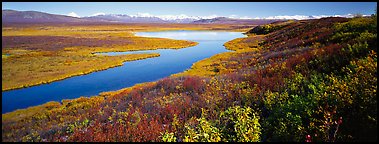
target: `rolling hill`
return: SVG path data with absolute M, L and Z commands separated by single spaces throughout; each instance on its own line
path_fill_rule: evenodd
M 256 25 L 267 24 L 272 22 L 281 21 L 276 19 L 235 19 L 224 17 L 218 17 L 210 19 L 203 19 L 199 17 L 179 17 L 181 16 L 176 17 L 162 18 L 154 16 L 132 16 L 125 14 L 108 14 L 92 16 L 84 17 L 74 17 L 62 15 L 52 14 L 42 12 L 32 11 L 24 11 L 6 10 L 2 10 L 2 23 L 177 23 L 200 24 L 245 24 Z
M 6 10 L 2 10 L 2 23 L 60 23 L 64 22 L 68 23 L 75 22 L 75 23 L 82 22 L 92 22 L 89 20 L 83 19 L 69 16 L 52 14 L 34 11 L 24 11 Z

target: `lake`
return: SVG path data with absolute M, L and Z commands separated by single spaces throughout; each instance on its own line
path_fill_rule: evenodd
M 191 67 L 193 63 L 212 56 L 216 54 L 229 51 L 222 45 L 226 42 L 239 37 L 245 37 L 242 33 L 236 32 L 195 31 L 162 31 L 160 32 L 137 32 L 136 36 L 168 38 L 195 41 L 199 43 L 199 44 L 195 46 L 181 49 L 163 49 L 142 51 L 120 52 L 99 53 L 99 54 L 114 55 L 137 53 L 160 53 L 160 57 L 157 57 L 134 61 L 125 62 L 122 66 L 112 68 L 102 71 L 95 72 L 85 75 L 77 76 L 54 82 L 25 88 L 2 92 L 2 114 L 16 110 L 43 104 L 50 101 L 57 101 L 59 102 L 64 99 L 72 99 L 84 96 L 88 97 L 97 95 L 102 92 L 113 91 L 132 86 L 139 83 L 155 81 L 173 74 L 185 71 Z

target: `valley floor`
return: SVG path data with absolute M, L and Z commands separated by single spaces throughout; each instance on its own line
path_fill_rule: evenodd
M 149 24 L 128 24 L 124 25 L 116 24 L 108 25 L 33 25 L 29 26 L 21 25 L 17 25 L 3 26 L 2 31 L 2 74 L 2 91 L 32 86 L 51 82 L 71 77 L 122 65 L 122 62 L 142 59 L 159 56 L 159 54 L 141 54 L 118 56 L 106 56 L 94 55 L 95 52 L 101 52 L 143 50 L 149 50 L 163 48 L 179 49 L 196 45 L 196 42 L 158 38 L 137 37 L 132 33 L 140 31 L 184 30 L 239 30 L 239 26 L 221 25 L 189 25 L 161 24 L 157 25 Z
M 63 100 L 62 104 L 58 102 L 50 102 L 42 105 L 19 110 L 2 115 L 2 141 L 130 141 L 134 142 L 145 141 L 185 142 L 208 141 L 236 141 L 240 142 L 273 141 L 323 141 L 327 142 L 342 141 L 377 141 L 377 99 L 376 95 L 377 83 L 377 38 L 375 17 L 366 18 L 327 18 L 299 21 L 282 24 L 274 24 L 249 31 L 246 38 L 240 38 L 224 43 L 227 48 L 235 51 L 220 54 L 195 63 L 190 70 L 157 81 L 140 84 L 117 91 L 102 93 L 98 96 L 88 98 L 83 97 L 72 100 Z M 3 56 L 3 60 L 13 56 Z

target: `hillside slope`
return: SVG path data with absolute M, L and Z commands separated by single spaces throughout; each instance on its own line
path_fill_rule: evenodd
M 194 73 L 183 76 L 174 76 L 157 81 L 139 85 L 114 92 L 104 93 L 99 96 L 62 101 L 62 104 L 54 102 L 2 115 L 2 141 L 242 141 L 368 141 L 377 141 L 377 99 L 376 95 L 377 83 L 377 48 L 376 17 L 372 18 L 327 18 L 293 22 L 285 26 L 270 32 L 262 39 L 260 35 L 251 34 L 246 38 L 238 39 L 228 42 L 227 47 L 237 51 L 212 57 L 204 67 L 213 72 L 213 76 L 205 76 Z M 262 40 L 256 45 L 250 43 L 256 43 L 256 37 Z
M 66 22 L 64 23 L 87 22 L 92 22 L 89 20 L 87 20 L 69 16 L 52 14 L 34 11 L 24 11 L 6 10 L 2 10 L 2 23 L 61 23 Z
M 30 11 L 3 10 L 2 11 L 2 24 L 12 24 L 16 23 L 21 24 L 29 24 L 52 23 L 61 23 L 88 24 L 105 23 L 109 24 L 132 23 L 144 23 L 163 24 L 167 23 L 188 24 L 231 24 L 235 25 L 244 24 L 255 25 L 266 24 L 277 21 L 283 21 L 278 19 L 277 20 L 255 19 L 235 19 L 223 17 L 217 17 L 212 19 L 192 18 L 175 17 L 167 18 L 153 16 L 149 17 L 141 16 L 135 16 L 124 14 L 108 14 L 92 16 L 82 17 L 73 17 L 64 15 L 45 13 L 46 12 Z

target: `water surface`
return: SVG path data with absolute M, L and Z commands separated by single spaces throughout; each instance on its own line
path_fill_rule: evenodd
M 157 57 L 134 61 L 125 62 L 122 66 L 112 68 L 102 71 L 95 72 L 85 75 L 77 76 L 50 83 L 26 88 L 2 92 L 2 113 L 10 112 L 15 110 L 43 104 L 50 101 L 57 101 L 59 102 L 64 99 L 73 99 L 82 96 L 86 96 L 87 97 L 97 95 L 102 92 L 118 90 L 123 88 L 132 86 L 139 83 L 155 81 L 173 74 L 178 73 L 190 68 L 192 64 L 198 61 L 212 56 L 216 54 L 229 51 L 222 45 L 228 41 L 240 37 L 245 37 L 241 33 L 235 32 L 192 31 L 165 31 L 161 32 L 140 32 L 136 33 L 137 36 L 156 37 L 196 41 L 200 44 L 192 47 L 180 49 L 163 49 L 143 51 L 119 52 L 102 53 L 100 54 L 115 55 L 135 53 L 160 53 L 160 57 Z

